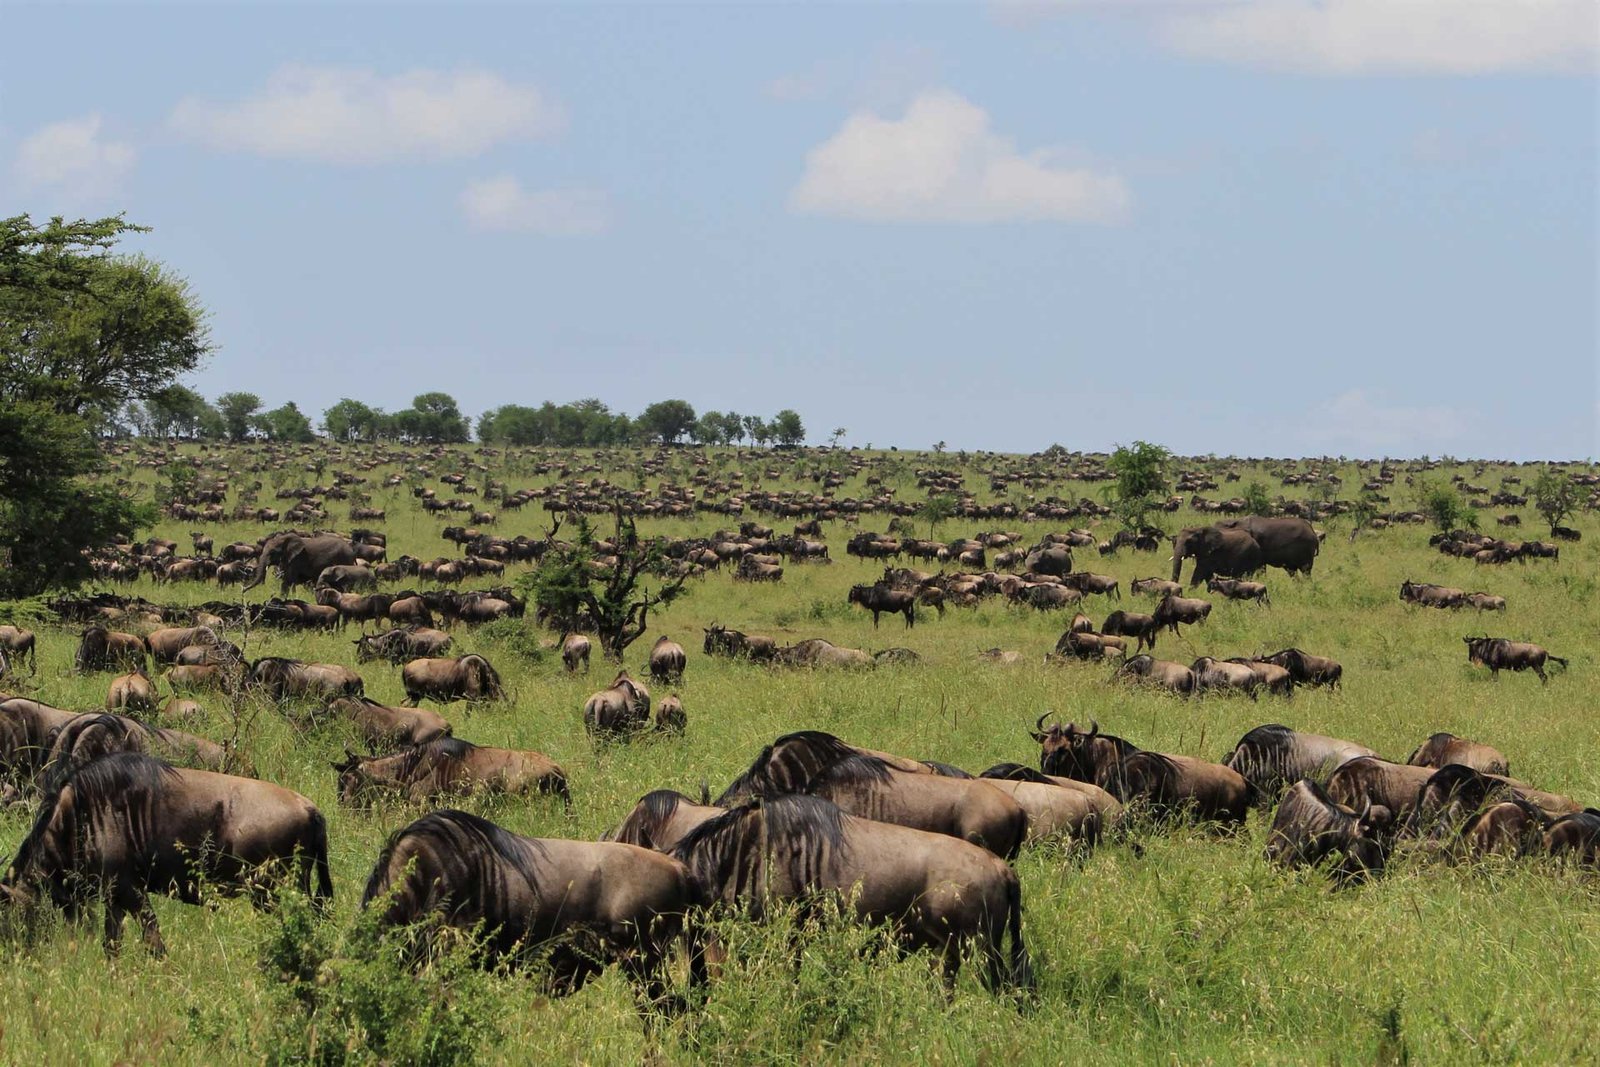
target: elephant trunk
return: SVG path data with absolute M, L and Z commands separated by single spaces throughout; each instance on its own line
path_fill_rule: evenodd
M 1179 582 L 1182 567 L 1186 556 L 1186 540 L 1180 536 L 1174 543 L 1172 558 L 1173 564 L 1171 578 L 1173 582 Z

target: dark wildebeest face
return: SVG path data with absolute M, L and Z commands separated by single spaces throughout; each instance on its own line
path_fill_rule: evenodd
M 346 748 L 344 761 L 331 763 L 332 768 L 338 773 L 337 791 L 339 802 L 344 805 L 361 807 L 370 806 L 376 780 L 365 769 L 363 757 Z
M 1041 746 L 1040 768 L 1043 773 L 1082 781 L 1095 782 L 1097 767 L 1095 742 L 1099 734 L 1098 724 L 1092 720 L 1090 731 L 1082 731 L 1073 722 L 1063 726 L 1057 722 L 1044 728 L 1044 720 L 1053 713 L 1047 712 L 1039 718 L 1031 735 Z

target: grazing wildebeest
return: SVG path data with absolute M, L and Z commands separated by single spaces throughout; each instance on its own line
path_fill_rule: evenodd
M 143 638 L 133 634 L 106 630 L 103 626 L 94 626 L 83 631 L 75 657 L 75 668 L 80 672 L 102 671 L 120 668 L 127 669 L 146 666 L 147 646 Z
M 677 693 L 672 693 L 662 700 L 656 709 L 655 718 L 655 728 L 660 732 L 681 733 L 687 728 L 687 717 L 680 698 Z
M 1275 798 L 1286 787 L 1304 777 L 1323 783 L 1335 769 L 1347 761 L 1360 757 L 1376 757 L 1378 753 L 1357 743 L 1317 734 L 1299 732 L 1280 724 L 1268 724 L 1251 729 L 1239 741 L 1225 763 L 1248 779 L 1265 800 Z
M 1463 606 L 1467 595 L 1464 590 L 1427 583 L 1417 583 L 1408 579 L 1403 581 L 1399 591 L 1399 598 L 1403 601 L 1429 607 L 1454 609 Z
M 64 775 L 44 797 L 34 824 L 10 865 L 4 884 L 9 897 L 26 898 L 41 890 L 51 902 L 74 915 L 97 897 L 105 902 L 104 944 L 107 952 L 115 952 L 125 914 L 136 915 L 149 951 L 159 954 L 165 950 L 148 893 L 168 895 L 186 903 L 202 904 L 202 888 L 230 894 L 251 890 L 258 900 L 273 867 L 297 866 L 301 891 L 323 900 L 332 897 L 324 817 L 306 797 L 270 783 L 206 771 L 178 769 L 144 754 L 122 753 L 95 760 Z
M 36 637 L 33 632 L 13 625 L 0 625 L 0 648 L 6 652 L 14 662 L 20 663 L 26 658 L 30 674 L 36 674 L 37 667 L 36 658 Z
M 1093 783 L 1126 805 L 1138 800 L 1160 818 L 1184 813 L 1203 820 L 1242 822 L 1256 794 L 1252 786 L 1233 769 L 1186 756 L 1145 751 L 1119 737 L 1100 734 L 1098 724 L 1092 721 L 1090 731 L 1079 730 L 1074 724 L 1043 726 L 1049 712 L 1041 716 L 1030 734 L 1041 746 L 1040 768 L 1043 773 Z
M 1375 757 L 1362 756 L 1346 761 L 1329 775 L 1326 782 L 1326 791 L 1332 800 L 1353 809 L 1358 809 L 1367 803 L 1383 806 L 1399 821 L 1407 820 L 1420 792 L 1434 773 L 1430 768 L 1389 762 Z
M 1088 572 L 1073 572 L 1060 576 L 1061 584 L 1087 595 L 1099 594 L 1121 601 L 1118 579 L 1111 576 L 1095 574 Z
M 1071 656 L 1079 659 L 1090 660 L 1109 658 L 1114 652 L 1118 657 L 1126 655 L 1126 643 L 1122 638 L 1089 632 L 1080 632 L 1068 631 L 1059 639 L 1055 649 L 1055 655 L 1059 657 Z
M 1119 610 L 1110 614 L 1101 628 L 1101 633 L 1116 636 L 1132 636 L 1137 638 L 1136 651 L 1141 651 L 1147 647 L 1153 650 L 1155 646 L 1159 625 L 1153 615 Z
M 363 694 L 364 682 L 357 673 L 343 665 L 323 663 L 309 663 L 281 657 L 264 657 L 252 662 L 246 676 L 247 683 L 261 688 L 279 702 L 288 698 L 315 698 L 329 701 L 347 696 L 358 697 Z
M 210 626 L 195 626 L 191 627 L 157 629 L 148 634 L 144 640 L 152 658 L 158 664 L 171 664 L 177 662 L 181 653 L 191 647 L 220 647 L 229 644 L 220 638 Z
M 558 795 L 571 807 L 566 772 L 546 755 L 538 752 L 482 747 L 454 737 L 442 737 L 392 755 L 363 757 L 346 749 L 346 761 L 331 765 L 338 773 L 338 791 L 342 804 L 361 803 L 378 793 L 397 794 L 412 804 L 446 797 L 479 794 L 529 795 L 542 793 Z
M 1382 872 L 1388 851 L 1385 835 L 1393 816 L 1381 806 L 1368 804 L 1357 812 L 1333 801 L 1319 784 L 1304 778 L 1290 788 L 1279 803 L 1269 834 L 1266 855 L 1271 862 L 1287 867 L 1316 866 L 1330 860 L 1335 879 L 1344 883 Z
M 498 673 L 484 657 L 474 654 L 451 658 L 428 658 L 412 660 L 401 670 L 407 705 L 415 707 L 425 698 L 444 703 L 462 700 L 473 702 L 506 699 L 506 692 Z
M 1182 597 L 1168 594 L 1156 607 L 1154 617 L 1158 627 L 1167 626 L 1175 636 L 1179 634 L 1179 624 L 1195 625 L 1203 623 L 1210 614 L 1212 606 L 1209 602 L 1199 598 Z
M 1455 861 L 1466 861 L 1492 855 L 1519 858 L 1535 853 L 1542 846 L 1544 835 L 1551 823 L 1546 814 L 1529 802 L 1517 796 L 1491 805 L 1469 818 L 1449 850 Z
M 561 655 L 565 669 L 569 672 L 575 672 L 581 664 L 586 674 L 589 668 L 591 651 L 591 642 L 587 636 L 580 634 L 568 634 L 563 637 L 561 647 Z
M 653 790 L 641 798 L 632 810 L 616 828 L 605 835 L 604 840 L 634 845 L 669 853 L 686 834 L 705 821 L 724 813 L 728 809 L 698 802 L 674 790 Z
M 1497 611 L 1504 612 L 1507 608 L 1507 602 L 1505 597 L 1484 592 L 1470 592 L 1465 599 L 1465 603 L 1479 611 Z
M 876 629 L 882 612 L 903 614 L 907 628 L 914 626 L 916 597 L 915 593 L 897 590 L 880 582 L 873 585 L 860 584 L 852 586 L 847 597 L 848 604 L 858 604 L 872 613 Z
M 1586 866 L 1600 865 L 1600 810 L 1590 808 L 1555 819 L 1543 836 L 1543 844 L 1546 851 L 1553 856 L 1572 859 Z
M 351 723 L 373 752 L 422 745 L 452 734 L 452 727 L 441 715 L 428 709 L 393 707 L 383 705 L 366 697 L 335 699 L 327 710 L 336 717 Z
M 761 635 L 749 635 L 714 624 L 705 631 L 704 651 L 708 655 L 744 656 L 754 661 L 769 661 L 774 658 L 779 647 L 773 638 Z
M 1253 600 L 1270 607 L 1270 600 L 1265 583 L 1228 578 L 1212 577 L 1206 581 L 1207 591 L 1221 593 L 1225 598 L 1235 600 Z
M 994 767 L 979 777 L 1003 791 L 1019 804 L 1028 816 L 1027 842 L 1055 838 L 1068 838 L 1092 845 L 1098 842 L 1102 832 L 1102 813 L 1089 793 L 1060 785 L 1036 771 L 1016 765 L 1002 765 L 999 774 Z
M 1213 691 L 1241 692 L 1256 700 L 1256 691 L 1261 685 L 1259 676 L 1247 665 L 1226 661 L 1219 661 L 1212 657 L 1199 657 L 1190 665 L 1196 680 L 1195 695 Z
M 1512 795 L 1512 788 L 1505 779 L 1488 776 L 1463 765 L 1453 764 L 1432 772 L 1418 792 L 1403 829 L 1408 835 L 1415 836 L 1432 845 L 1439 845 L 1456 836 L 1472 817 L 1488 806 L 1491 800 L 1497 802 Z
M 686 865 L 701 900 L 740 908 L 760 920 L 777 901 L 810 902 L 820 894 L 835 896 L 852 908 L 858 921 L 892 926 L 910 950 L 928 948 L 941 952 L 946 982 L 954 982 L 964 952 L 970 947 L 980 952 L 986 965 L 984 979 L 989 988 L 1032 986 L 1032 973 L 1021 931 L 1021 899 L 1019 878 L 1005 861 L 977 846 L 913 828 L 854 816 L 819 796 L 787 795 L 764 800 L 753 800 L 703 822 L 685 835 L 671 854 Z M 1009 962 L 1001 954 L 1007 932 L 1012 940 Z
M 183 731 L 145 725 L 133 719 L 111 713 L 88 713 L 73 718 L 53 731 L 48 742 L 48 753 L 39 778 L 45 791 L 71 769 L 107 755 L 123 752 L 140 752 L 171 762 L 213 771 L 227 771 L 230 754 L 229 747 Z
M 1059 584 L 1047 583 L 1038 583 L 1020 587 L 1016 598 L 1039 610 L 1056 610 L 1074 607 L 1083 601 L 1083 595 L 1079 590 Z
M 1272 695 L 1292 697 L 1295 683 L 1291 672 L 1285 667 L 1261 660 L 1244 657 L 1230 657 L 1228 662 L 1245 666 L 1255 673 L 1260 688 Z
M 877 756 L 865 754 L 832 735 L 816 731 L 803 731 L 784 735 L 762 750 L 748 770 L 739 776 L 715 802 L 723 806 L 752 797 L 768 797 L 801 792 L 828 799 L 846 811 L 870 818 L 958 838 L 984 847 L 1007 859 L 1015 856 L 1026 835 L 1027 815 L 1017 803 L 987 782 L 905 770 Z
M 563 995 L 575 992 L 612 962 L 619 963 L 649 1001 L 660 1001 L 665 992 L 665 968 L 674 942 L 683 936 L 694 899 L 685 867 L 671 857 L 634 845 L 522 837 L 467 812 L 443 809 L 424 816 L 390 836 L 365 887 L 361 907 L 381 909 L 379 924 L 388 929 L 434 920 L 465 930 L 482 930 L 490 958 L 520 962 L 529 957 L 548 957 L 553 992 Z M 691 982 L 703 980 L 703 958 L 690 940 Z
M 11 784 L 31 782 L 47 760 L 55 732 L 77 717 L 78 713 L 24 698 L 12 698 L 0 702 L 0 773 Z
M 1042 773 L 1025 765 L 1009 762 L 995 765 L 982 772 L 980 778 L 993 781 L 1004 780 L 1042 783 L 1066 789 L 1078 795 L 1098 818 L 1098 832 L 1102 833 L 1120 823 L 1124 810 L 1123 805 L 1106 790 L 1092 783 Z
M 592 694 L 583 705 L 583 720 L 587 731 L 592 734 L 626 735 L 642 729 L 648 724 L 651 707 L 651 696 L 647 688 L 633 680 L 625 670 L 619 673 L 608 688 Z
M 1440 732 L 1432 735 L 1410 754 L 1406 762 L 1412 766 L 1438 769 L 1451 764 L 1461 764 L 1485 774 L 1510 775 L 1509 763 L 1504 755 L 1490 746 L 1462 738 L 1447 732 Z
M 686 653 L 681 645 L 662 635 L 656 640 L 649 653 L 648 668 L 651 679 L 664 684 L 681 682 L 686 663 Z
M 1525 642 L 1517 642 L 1502 638 L 1478 637 L 1464 637 L 1471 664 L 1490 667 L 1493 679 L 1497 681 L 1499 672 L 1503 669 L 1512 671 L 1533 670 L 1545 685 L 1549 681 L 1543 667 L 1548 660 L 1558 663 L 1564 668 L 1568 666 L 1568 660 L 1550 654 L 1541 646 Z
M 1193 670 L 1188 666 L 1171 661 L 1157 660 L 1147 654 L 1135 655 L 1117 668 L 1114 678 L 1134 678 L 1144 682 L 1158 685 L 1172 692 L 1187 696 L 1194 692 L 1196 680 Z
M 317 588 L 315 595 L 317 605 L 331 607 L 337 612 L 337 626 L 342 629 L 351 620 L 359 621 L 364 629 L 368 622 L 380 622 L 386 618 L 389 609 L 395 599 L 392 595 L 372 593 L 364 594 L 342 592 L 328 587 Z
M 439 630 L 422 627 L 395 628 L 381 634 L 365 635 L 355 641 L 358 663 L 382 659 L 397 665 L 416 659 L 441 657 L 453 644 L 451 636 Z
M 1085 614 L 1080 612 L 1075 614 L 1068 624 L 1067 632 L 1090 633 L 1096 632 L 1092 620 Z M 1108 633 L 1115 633 L 1115 631 L 1104 631 Z M 1058 649 L 1060 642 L 1058 640 Z
M 1133 593 L 1149 595 L 1161 599 L 1170 595 L 1181 596 L 1183 591 L 1181 583 L 1157 577 L 1149 577 L 1130 581 L 1130 588 Z
M 1295 684 L 1339 688 L 1342 681 L 1342 666 L 1336 661 L 1326 657 L 1310 655 L 1294 647 L 1270 655 L 1255 657 L 1261 662 L 1275 664 L 1288 670 Z
M 153 682 L 140 670 L 117 677 L 110 684 L 104 706 L 107 711 L 154 712 L 159 703 L 159 694 Z

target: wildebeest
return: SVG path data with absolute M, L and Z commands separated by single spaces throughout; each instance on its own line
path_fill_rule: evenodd
M 449 650 L 453 642 L 450 635 L 435 629 L 421 627 L 394 628 L 382 634 L 364 635 L 355 641 L 358 663 L 382 659 L 397 665 L 414 659 L 439 657 Z
M 608 688 L 592 694 L 583 705 L 583 720 L 587 731 L 592 734 L 626 735 L 644 728 L 648 724 L 651 707 L 651 696 L 647 688 L 636 681 L 624 670 L 619 673 Z
M 1280 724 L 1268 724 L 1251 729 L 1239 741 L 1225 763 L 1248 779 L 1264 798 L 1274 798 L 1287 786 L 1303 778 L 1324 782 L 1336 768 L 1349 760 L 1360 757 L 1377 757 L 1377 752 L 1353 742 L 1317 734 L 1300 732 Z
M 1193 669 L 1180 663 L 1155 659 L 1147 654 L 1135 655 L 1117 668 L 1114 678 L 1133 678 L 1156 685 L 1182 695 L 1189 695 L 1194 692 L 1196 680 Z
M 1114 636 L 1132 636 L 1137 638 L 1136 651 L 1141 651 L 1147 647 L 1154 650 L 1159 626 L 1153 615 L 1119 610 L 1109 614 L 1101 628 L 1101 633 Z
M 1466 594 L 1464 590 L 1427 583 L 1417 583 L 1407 579 L 1400 585 L 1399 598 L 1403 601 L 1436 608 L 1460 608 L 1465 602 Z
M 1073 588 L 1086 595 L 1103 595 L 1117 600 L 1121 599 L 1118 580 L 1112 576 L 1095 574 L 1088 572 L 1072 572 L 1059 577 L 1062 585 Z
M 1228 662 L 1245 666 L 1255 674 L 1260 688 L 1272 695 L 1292 697 L 1295 683 L 1291 672 L 1285 667 L 1261 660 L 1244 657 L 1230 657 Z
M 822 668 L 873 668 L 876 664 L 874 658 L 863 650 L 838 646 L 824 639 L 814 638 L 800 641 L 780 649 L 774 654 L 774 662 L 787 666 Z
M 1183 591 L 1181 583 L 1157 577 L 1135 579 L 1130 582 L 1130 588 L 1133 593 L 1149 595 L 1161 599 L 1170 595 L 1181 596 Z
M 662 789 L 653 791 L 640 798 L 633 809 L 616 828 L 606 834 L 604 840 L 636 845 L 669 853 L 684 836 L 700 824 L 726 812 L 724 808 L 696 802 L 691 798 L 675 791 Z
M 1199 598 L 1182 597 L 1170 594 L 1161 600 L 1154 612 L 1157 627 L 1167 626 L 1175 636 L 1179 634 L 1179 624 L 1195 625 L 1203 623 L 1210 614 L 1212 606 L 1209 602 Z
M 395 598 L 391 595 L 373 593 L 363 594 L 344 592 L 324 587 L 316 590 L 316 601 L 318 605 L 333 608 L 337 614 L 337 626 L 343 629 L 350 620 L 361 622 L 363 630 L 368 622 L 382 622 Z
M 844 810 L 868 818 L 947 835 L 980 845 L 1006 858 L 1014 857 L 1026 836 L 1027 816 L 1017 803 L 989 783 L 906 770 L 875 755 L 868 755 L 830 734 L 813 730 L 785 734 L 766 747 L 715 802 L 722 807 L 752 797 L 769 797 L 802 792 L 828 799 Z
M 184 650 L 194 646 L 219 647 L 226 644 L 209 625 L 189 627 L 157 629 L 148 634 L 144 640 L 152 658 L 158 664 L 176 663 Z
M 362 678 L 350 668 L 337 664 L 304 662 L 282 657 L 262 657 L 251 664 L 246 676 L 247 682 L 264 690 L 275 700 L 281 701 L 290 698 L 311 698 L 329 701 L 347 696 L 360 697 L 365 687 Z
M 1103 828 L 1103 810 L 1089 790 L 1103 794 L 1119 813 L 1122 806 L 1102 790 L 1087 783 L 1070 783 L 1071 788 L 1030 769 L 1014 764 L 1002 764 L 983 773 L 980 777 L 1006 793 L 1021 806 L 1028 816 L 1027 842 L 1055 838 L 1069 838 L 1092 845 L 1099 841 Z
M 329 713 L 342 720 L 351 723 L 373 752 L 426 744 L 451 734 L 453 728 L 441 715 L 428 709 L 386 706 L 365 697 L 335 699 L 328 707 Z
M 1453 763 L 1467 766 L 1482 773 L 1506 776 L 1510 774 L 1509 763 L 1504 755 L 1490 746 L 1462 738 L 1447 732 L 1440 732 L 1432 735 L 1410 754 L 1406 762 L 1412 766 L 1438 769 Z
M 1543 844 L 1546 851 L 1553 856 L 1573 859 L 1586 866 L 1600 865 L 1600 811 L 1592 808 L 1564 816 L 1554 821 L 1543 834 Z
M 1206 587 L 1209 592 L 1216 592 L 1228 599 L 1237 600 L 1253 600 L 1270 607 L 1270 600 L 1266 583 L 1229 578 L 1211 577 L 1206 581 Z
M 78 713 L 24 698 L 12 698 L 0 702 L 0 773 L 13 784 L 30 783 L 47 760 L 55 732 L 77 717 Z
M 406 704 L 415 708 L 424 698 L 447 704 L 460 699 L 472 702 L 506 699 L 506 692 L 498 673 L 484 657 L 474 654 L 451 658 L 426 658 L 413 660 L 405 665 L 402 671 L 402 681 L 406 694 Z
M 570 797 L 566 772 L 549 757 L 539 752 L 483 747 L 455 737 L 442 737 L 391 755 L 363 757 L 346 749 L 346 760 L 332 765 L 339 775 L 338 792 L 342 803 L 359 803 L 375 793 L 395 793 L 411 803 L 420 803 L 445 797 L 478 794 L 530 795 L 536 793 L 557 794 L 570 808 Z
M 1124 805 L 1138 801 L 1160 818 L 1184 813 L 1203 820 L 1242 822 L 1256 795 L 1253 787 L 1240 775 L 1228 767 L 1185 756 L 1146 751 L 1121 738 L 1100 733 L 1098 723 L 1091 721 L 1091 730 L 1083 731 L 1074 724 L 1043 726 L 1048 714 L 1042 715 L 1030 735 L 1041 745 L 1040 766 L 1042 773 L 1088 782 L 1103 788 Z
M 665 993 L 665 966 L 674 943 L 683 933 L 694 898 L 684 865 L 665 855 L 633 845 L 522 837 L 467 812 L 443 809 L 424 816 L 389 837 L 363 892 L 362 908 L 379 908 L 382 928 L 404 927 L 433 918 L 463 930 L 481 929 L 491 958 L 516 960 L 547 955 L 554 993 L 573 993 L 612 962 L 619 963 L 652 1002 Z M 691 982 L 702 978 L 703 957 L 690 947 Z
M 36 674 L 37 667 L 36 658 L 36 637 L 33 632 L 13 625 L 0 625 L 0 647 L 8 653 L 13 661 L 19 663 L 26 659 L 31 674 Z
M 1469 819 L 1448 851 L 1455 860 L 1469 860 L 1492 855 L 1517 858 L 1536 852 L 1543 843 L 1544 834 L 1550 824 L 1548 817 L 1531 803 L 1517 796 L 1490 805 Z
M 48 740 L 48 753 L 40 773 L 41 788 L 47 789 L 71 769 L 107 755 L 124 752 L 140 752 L 174 763 L 215 771 L 229 770 L 230 752 L 229 747 L 183 731 L 146 725 L 130 718 L 110 713 L 89 713 L 75 717 L 53 730 Z
M 562 640 L 561 652 L 564 668 L 569 672 L 575 672 L 580 664 L 586 673 L 589 669 L 591 642 L 587 636 L 573 633 L 565 635 Z
M 683 647 L 663 634 L 656 641 L 649 652 L 648 667 L 651 679 L 664 684 L 681 681 L 686 664 L 686 655 Z
M 881 613 L 886 612 L 903 614 L 907 628 L 914 626 L 916 597 L 915 593 L 897 590 L 881 583 L 870 585 L 859 584 L 851 587 L 846 603 L 860 605 L 872 613 L 875 628 L 877 628 Z
M 1439 845 L 1456 836 L 1472 817 L 1485 808 L 1490 801 L 1504 799 L 1512 793 L 1506 780 L 1488 776 L 1463 765 L 1453 764 L 1432 772 L 1418 791 L 1404 828 L 1408 835 L 1418 837 L 1431 845 Z
M 1196 679 L 1195 694 L 1216 691 L 1230 691 L 1241 692 L 1256 700 L 1256 690 L 1262 685 L 1259 676 L 1249 666 L 1229 661 L 1219 661 L 1212 657 L 1199 657 L 1190 665 Z
M 1057 656 L 1071 656 L 1084 660 L 1108 658 L 1114 653 L 1119 657 L 1126 655 L 1126 643 L 1122 638 L 1087 632 L 1067 631 L 1058 641 L 1055 650 Z
M 778 649 L 776 641 L 771 637 L 760 635 L 748 635 L 740 631 L 714 624 L 705 631 L 704 652 L 708 655 L 744 656 L 754 661 L 768 661 L 774 658 Z
M 1470 662 L 1475 665 L 1488 666 L 1495 681 L 1502 669 L 1514 671 L 1533 670 L 1545 685 L 1549 681 L 1543 666 L 1548 660 L 1558 663 L 1564 668 L 1568 666 L 1568 660 L 1550 654 L 1541 646 L 1526 642 L 1517 642 L 1502 638 L 1480 637 L 1464 637 Z
M 1471 592 L 1466 595 L 1465 603 L 1479 611 L 1497 611 L 1504 612 L 1507 608 L 1507 602 L 1505 597 L 1484 592 Z
M 166 894 L 191 905 L 203 903 L 202 889 L 231 893 L 257 889 L 272 877 L 270 867 L 297 865 L 301 891 L 325 900 L 332 895 L 324 817 L 306 797 L 270 783 L 206 771 L 179 769 L 144 754 L 124 753 L 101 758 L 70 771 L 45 795 L 33 825 L 9 867 L 4 884 L 10 896 L 25 898 L 40 890 L 55 904 L 74 914 L 98 896 L 105 904 L 104 944 L 109 953 L 116 949 L 124 916 L 131 911 L 137 917 L 150 952 L 165 951 L 148 893 Z
M 1079 611 L 1073 617 L 1068 624 L 1067 632 L 1090 633 L 1096 632 L 1091 618 Z M 1116 631 L 1103 631 L 1109 633 L 1116 633 Z M 1058 640 L 1058 649 L 1061 644 Z
M 153 682 L 140 670 L 117 677 L 110 684 L 104 706 L 107 711 L 154 712 L 159 703 L 159 694 Z
M 838 897 L 853 910 L 858 921 L 892 926 L 908 949 L 932 948 L 942 954 L 946 982 L 954 982 L 964 950 L 975 948 L 985 961 L 985 983 L 991 988 L 1032 986 L 1031 967 L 1022 938 L 1020 882 L 1008 863 L 983 849 L 939 834 L 855 816 L 817 796 L 789 795 L 748 802 L 699 824 L 682 839 L 671 853 L 685 864 L 701 899 L 744 910 L 759 919 L 778 901 L 813 901 L 819 893 Z M 1003 959 L 1001 949 L 1008 932 L 1011 940 L 1009 961 Z
M 1334 876 L 1343 883 L 1382 872 L 1388 851 L 1384 835 L 1393 818 L 1381 805 L 1366 805 L 1358 812 L 1334 802 L 1323 788 L 1309 779 L 1301 779 L 1285 793 L 1275 813 L 1266 848 L 1268 861 L 1287 867 L 1316 866 L 1331 860 Z
M 782 580 L 784 569 L 779 564 L 760 561 L 751 556 L 746 556 L 741 559 L 733 577 L 737 581 L 760 582 L 776 582 Z
M 99 625 L 85 630 L 81 636 L 75 659 L 75 668 L 80 672 L 105 671 L 119 668 L 128 669 L 146 666 L 147 646 L 144 639 L 134 634 L 110 631 Z
M 1333 801 L 1356 810 L 1368 802 L 1386 808 L 1396 820 L 1405 821 L 1416 803 L 1419 792 L 1433 774 L 1433 769 L 1407 764 L 1396 764 L 1376 757 L 1362 756 L 1344 762 L 1329 775 L 1326 782 L 1326 792 Z
M 1256 657 L 1260 662 L 1275 664 L 1288 670 L 1295 684 L 1339 688 L 1342 681 L 1342 666 L 1336 661 L 1326 657 L 1312 655 L 1295 648 L 1290 648 L 1268 655 Z
M 655 710 L 655 726 L 658 731 L 682 733 L 687 727 L 687 717 L 680 698 L 677 693 L 672 693 L 662 700 Z

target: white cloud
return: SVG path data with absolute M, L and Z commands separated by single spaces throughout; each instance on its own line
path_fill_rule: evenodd
M 1600 19 L 1593 0 L 1250 0 L 1167 14 L 1159 21 L 1158 36 L 1171 47 L 1188 54 L 1268 68 L 1328 75 L 1402 74 L 1464 75 L 1508 72 L 1580 70 L 1593 67 L 1600 47 Z
M 73 204 L 103 201 L 118 193 L 136 161 L 136 152 L 131 144 L 108 139 L 102 135 L 102 118 L 97 113 L 82 117 L 55 122 L 43 127 L 22 141 L 14 166 L 17 179 L 23 189 L 44 191 Z
M 344 164 L 367 164 L 399 160 L 473 157 L 504 141 L 544 136 L 559 131 L 565 123 L 562 109 L 534 87 L 509 83 L 494 73 L 476 70 L 441 71 L 417 70 L 387 77 L 365 69 L 288 65 L 273 73 L 260 93 L 236 102 L 214 102 L 190 97 L 179 102 L 169 120 L 175 131 L 215 148 L 281 158 L 309 158 Z
M 460 205 L 470 225 L 478 230 L 538 233 L 552 235 L 589 235 L 606 231 L 611 225 L 611 208 L 608 196 L 603 191 L 578 189 L 527 190 L 512 176 L 502 175 L 469 183 L 461 194 Z
M 1389 403 L 1384 394 L 1356 389 L 1347 391 L 1315 407 L 1301 423 L 1306 444 L 1314 450 L 1322 449 L 1361 455 L 1403 455 L 1438 454 L 1464 441 L 1473 420 L 1469 412 L 1446 406 L 1413 406 Z
M 872 221 L 941 221 L 974 223 L 1015 220 L 1110 222 L 1125 216 L 1132 196 L 1119 175 L 1064 163 L 1060 150 L 1019 153 L 1012 139 L 993 132 L 988 113 L 951 91 L 924 91 L 910 104 L 903 118 L 892 120 L 864 110 L 851 115 L 835 135 L 808 152 L 805 171 L 790 197 L 791 210 Z

